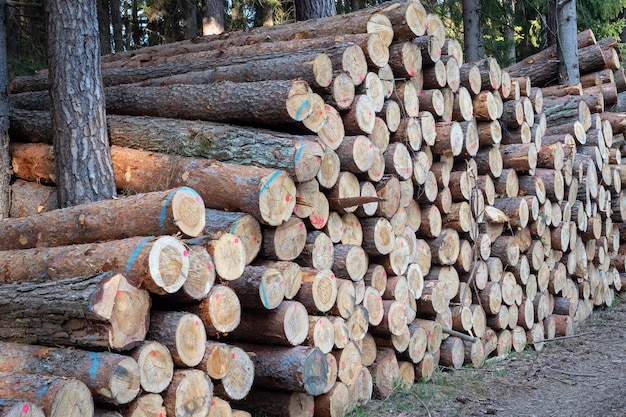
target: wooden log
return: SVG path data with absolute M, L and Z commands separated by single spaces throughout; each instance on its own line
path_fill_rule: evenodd
M 139 380 L 142 390 L 149 393 L 160 393 L 166 389 L 172 379 L 174 370 L 174 365 L 170 351 L 164 344 L 156 341 L 144 341 L 129 354 L 138 362 Z
M 533 86 L 544 86 L 556 80 L 558 72 L 558 62 L 556 45 L 553 45 L 523 60 L 503 69 L 513 77 L 527 76 Z M 578 48 L 582 48 L 597 43 L 591 30 L 587 30 L 579 33 L 577 38 Z
M 254 364 L 255 373 L 254 384 L 265 388 L 280 389 L 307 393 L 311 395 L 320 395 L 326 385 L 328 364 L 325 356 L 319 349 L 303 346 L 288 347 L 268 346 L 258 344 L 236 343 L 240 348 L 247 352 Z
M 315 407 L 314 397 L 306 393 L 277 390 L 269 390 L 259 387 L 255 387 L 243 401 L 231 402 L 234 406 L 254 412 L 264 412 L 283 417 L 295 417 L 305 415 L 313 415 Z
M 60 208 L 57 197 L 57 191 L 55 187 L 48 186 L 38 183 L 16 179 L 11 186 L 11 204 L 9 216 L 14 218 L 21 217 L 25 217 L 53 210 Z
M 460 244 L 459 235 L 457 231 L 453 229 L 443 229 L 439 236 L 432 240 L 428 241 L 430 248 L 433 263 L 439 265 L 452 265 L 458 258 L 460 251 Z
M 376 359 L 374 363 L 369 368 L 371 374 L 374 382 L 374 394 L 375 398 L 385 398 L 390 394 L 393 389 L 395 381 L 400 376 L 398 363 L 394 351 L 388 348 L 381 348 L 377 350 Z
M 107 87 L 104 92 L 107 97 L 107 113 L 132 115 L 159 116 L 196 120 L 231 121 L 256 120 L 262 125 L 272 125 L 302 121 L 312 113 L 311 98 L 313 93 L 305 81 L 275 80 L 253 82 L 235 83 L 228 81 L 204 85 L 175 85 L 159 87 L 144 87 L 127 85 Z M 37 110 L 48 109 L 47 95 L 40 92 L 13 94 L 11 103 L 16 107 Z M 250 115 L 238 108 L 240 96 L 248 96 L 252 104 L 248 109 L 258 106 L 266 111 Z M 168 106 L 150 105 L 163 102 L 168 102 Z M 230 91 L 240 91 L 241 95 L 230 95 Z M 260 91 L 268 92 L 273 91 L 270 98 Z
M 216 268 L 212 257 L 204 246 L 196 245 L 192 245 L 188 247 L 189 263 L 189 270 L 187 278 L 180 289 L 172 294 L 166 294 L 163 298 L 171 302 L 183 304 L 187 304 L 199 302 L 207 296 L 215 281 L 216 273 Z M 157 304 L 162 301 L 159 300 L 154 302 Z
M 202 235 L 207 236 L 212 239 L 217 239 L 225 233 L 229 233 L 240 239 L 243 244 L 245 251 L 245 265 L 250 264 L 257 256 L 261 249 L 262 239 L 261 227 L 258 221 L 251 215 L 246 213 L 234 211 L 226 211 L 219 209 L 205 209 L 205 226 Z
M 206 373 L 196 369 L 175 370 L 172 381 L 163 395 L 164 403 L 167 415 L 196 417 L 207 416 L 210 410 L 213 397 L 213 385 L 210 379 Z
M 214 285 L 210 291 L 207 297 L 197 304 L 188 306 L 187 309 L 190 313 L 196 314 L 202 320 L 208 335 L 215 336 L 230 332 L 240 325 L 241 317 L 241 306 L 238 298 L 234 291 L 228 287 L 223 285 Z
M 246 249 L 240 239 L 235 235 L 228 233 L 224 233 L 216 236 L 205 235 L 195 239 L 189 240 L 185 243 L 204 247 L 213 259 L 215 267 L 215 271 L 220 278 L 224 280 L 229 281 L 236 279 L 241 276 L 246 265 Z
M 194 367 L 199 364 L 203 357 L 206 347 L 206 332 L 201 318 L 194 314 L 182 311 L 154 311 L 152 314 L 150 328 L 148 332 L 147 337 L 152 340 L 157 340 L 167 346 L 171 353 L 172 359 L 177 366 L 182 367 Z
M 8 341 L 62 345 L 72 345 L 88 348 L 127 350 L 144 340 L 148 325 L 148 312 L 150 304 L 148 292 L 131 286 L 121 274 L 104 273 L 93 277 L 81 277 L 33 283 L 13 283 L 0 285 L 0 291 L 3 295 L 0 304 L 0 309 L 3 313 L 2 339 Z M 50 313 L 33 315 L 32 312 L 44 310 Z M 71 330 L 66 327 L 71 324 Z
M 0 372 L 21 373 L 49 376 L 62 376 L 79 380 L 87 385 L 96 401 L 115 405 L 126 404 L 133 400 L 140 393 L 139 374 L 139 367 L 134 359 L 126 356 L 108 352 L 90 352 L 77 349 L 55 348 L 18 343 L 0 342 Z
M 2 250 L 22 249 L 45 246 L 56 246 L 119 239 L 135 236 L 170 234 L 175 234 L 184 230 L 197 237 L 204 226 L 204 210 L 201 197 L 191 189 L 185 187 L 168 191 L 142 194 L 121 199 L 104 201 L 76 206 L 29 217 L 7 220 L 2 230 Z M 126 222 L 119 222 L 120 215 L 125 217 Z M 108 227 L 102 228 L 103 223 Z
M 230 357 L 230 364 L 228 370 L 215 387 L 215 392 L 219 395 L 230 400 L 240 400 L 247 396 L 252 387 L 254 376 L 254 363 L 244 350 L 236 346 L 232 346 L 229 353 Z
M 94 403 L 90 391 L 84 383 L 76 379 L 57 376 L 46 376 L 42 375 L 2 372 L 0 380 L 0 398 L 12 399 L 19 392 L 20 400 L 32 403 L 43 411 L 46 416 L 55 417 L 67 416 L 86 417 L 94 416 Z
M 290 261 L 296 259 L 301 253 L 304 248 L 306 241 L 306 228 L 304 223 L 298 217 L 292 216 L 282 224 L 274 228 L 267 227 L 263 229 L 263 241 L 260 253 L 263 258 L 273 260 Z
M 328 312 L 332 308 L 336 301 L 338 289 L 337 282 L 335 276 L 330 269 L 324 269 L 320 270 L 309 268 L 302 268 L 302 286 L 299 292 L 295 295 L 294 300 L 300 301 L 308 311 L 315 314 Z
M 235 164 L 250 165 L 253 161 L 256 165 L 288 171 L 297 182 L 310 180 L 317 174 L 321 160 L 322 151 L 314 136 L 303 136 L 284 134 L 274 131 L 237 126 L 229 124 L 153 117 L 108 115 L 107 121 L 110 143 L 119 146 L 191 157 L 202 157 Z M 45 112 L 15 109 L 11 111 L 12 134 L 23 141 L 52 143 L 52 130 L 49 113 Z
M 45 417 L 43 410 L 38 406 L 31 402 L 17 399 L 8 398 L 0 400 L 0 414 L 4 417 Z
M 239 278 L 230 282 L 229 287 L 234 290 L 241 303 L 244 308 L 264 308 L 270 310 L 275 308 L 281 303 L 284 298 L 285 290 L 285 280 L 281 272 L 277 269 L 267 266 L 260 266 L 248 265 L 244 271 L 243 275 Z
M 167 411 L 163 403 L 163 397 L 158 394 L 143 394 L 138 398 L 122 410 L 125 414 L 124 415 L 129 417 L 152 416 L 157 417 L 161 412 L 164 416 Z M 104 414 L 99 417 L 117 417 L 114 415 L 110 415 Z M 98 410 L 95 411 L 94 417 L 98 416 Z
M 536 168 L 537 160 L 537 149 L 534 143 L 528 143 L 530 144 L 510 145 L 506 145 L 501 147 L 503 167 L 506 168 L 512 168 L 519 172 L 522 171 L 532 171 Z
M 306 309 L 301 303 L 294 301 L 284 301 L 275 309 L 270 311 L 258 310 L 253 311 L 243 310 L 241 317 L 241 322 L 237 328 L 232 331 L 226 336 L 229 340 L 245 342 L 278 344 L 284 346 L 296 346 L 301 344 L 306 339 L 308 332 L 308 315 Z
M 464 362 L 465 358 L 465 351 L 462 339 L 455 337 L 449 337 L 443 341 L 441 345 L 441 349 L 440 364 L 451 367 L 455 369 L 461 368 Z
M 158 238 L 148 237 L 138 237 L 99 243 L 18 250 L 0 252 L 1 262 L 6 266 L 0 276 L 0 283 L 46 280 L 54 280 L 79 276 L 90 276 L 109 271 L 123 273 L 128 282 L 135 287 L 141 287 L 158 294 L 172 293 L 181 288 L 185 281 L 189 270 L 189 262 L 188 251 L 180 241 L 168 236 Z
M 205 204 L 212 208 L 235 211 L 241 211 L 251 214 L 261 222 L 273 226 L 278 226 L 290 218 L 295 205 L 295 184 L 285 171 L 218 163 L 206 160 L 190 158 L 181 158 L 121 148 L 112 147 L 114 169 L 119 187 L 130 190 L 142 189 L 148 184 L 155 188 L 163 187 L 156 178 L 161 178 L 161 172 L 171 172 L 168 182 L 192 185 L 201 196 L 206 195 L 212 202 L 206 204 L 207 198 L 204 198 Z M 211 178 L 220 179 L 212 182 Z M 242 187 L 242 180 L 247 186 Z

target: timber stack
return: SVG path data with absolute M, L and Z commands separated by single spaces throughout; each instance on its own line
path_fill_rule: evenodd
M 556 50 L 549 49 L 503 70 L 493 57 L 468 64 L 458 41 L 447 38 L 442 20 L 414 0 L 395 2 L 337 17 L 224 34 L 106 56 L 101 59 L 116 185 L 125 198 L 59 210 L 55 199 L 53 158 L 46 72 L 13 80 L 11 95 L 11 146 L 14 174 L 12 216 L 0 229 L 0 341 L 0 399 L 0 415 L 17 415 L 14 410 L 32 410 L 32 416 L 242 416 L 259 411 L 282 416 L 340 416 L 373 397 L 387 397 L 399 381 L 407 385 L 428 380 L 437 367 L 481 366 L 486 357 L 543 348 L 546 339 L 573 334 L 596 306 L 609 306 L 626 281 L 626 225 L 626 194 L 623 190 L 626 114 L 608 111 L 626 85 L 614 39 L 597 42 L 590 30 L 579 34 L 581 85 L 557 86 Z

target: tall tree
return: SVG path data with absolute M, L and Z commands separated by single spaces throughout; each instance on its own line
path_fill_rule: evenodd
M 124 51 L 123 23 L 121 5 L 119 0 L 110 0 L 111 24 L 113 32 L 113 43 L 115 52 L 120 52 Z
M 6 0 L 0 0 L 0 219 L 8 217 L 10 205 L 11 160 L 9 152 L 9 137 L 8 133 L 9 125 L 9 112 L 8 93 L 9 81 L 7 60 L 6 25 Z
M 104 55 L 108 54 L 112 52 L 111 39 L 111 29 L 110 4 L 108 0 L 97 0 L 97 8 L 99 27 L 100 40 L 100 44 L 101 54 Z
M 463 14 L 464 38 L 465 60 L 469 62 L 474 62 L 484 58 L 484 49 L 480 18 L 481 14 L 481 9 L 480 0 L 463 0 Z
M 328 17 L 336 15 L 336 9 L 334 0 L 295 0 L 296 20 L 301 21 L 325 17 Z
M 507 2 L 510 8 L 503 18 L 504 20 L 504 27 L 503 31 L 506 50 L 506 54 L 505 55 L 508 61 L 508 65 L 516 62 L 515 34 L 515 24 L 514 20 L 515 14 L 515 6 L 516 0 L 503 0 L 502 5 L 506 8 Z
M 557 46 L 559 61 L 559 84 L 577 84 L 580 80 L 580 75 L 578 59 L 577 32 L 577 25 L 576 4 L 576 0 L 559 0 L 557 4 L 557 17 L 558 39 Z
M 45 8 L 48 51 L 48 61 L 56 179 L 60 206 L 64 207 L 111 198 L 116 195 L 116 191 L 106 128 L 104 92 L 100 67 L 99 42 L 96 0 L 45 0 Z
M 202 32 L 204 36 L 215 34 L 219 34 L 224 32 L 224 19 L 225 9 L 223 0 L 203 0 L 202 5 Z
M 197 18 L 197 5 L 195 1 L 191 0 L 178 0 L 180 6 L 183 11 L 184 15 L 184 39 L 192 39 L 197 36 L 198 29 Z

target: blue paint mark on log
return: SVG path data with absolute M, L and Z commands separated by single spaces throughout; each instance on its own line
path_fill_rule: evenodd
M 176 189 L 171 192 L 163 203 L 163 204 L 159 219 L 159 226 L 161 230 L 162 231 L 163 231 L 165 224 L 166 209 L 169 204 L 170 200 L 172 199 L 174 195 L 179 189 Z
M 230 232 L 231 234 L 235 234 L 236 230 L 238 226 L 238 218 L 234 223 L 232 227 L 231 228 Z
M 98 354 L 95 352 L 90 352 L 90 355 L 92 360 L 92 364 L 90 369 L 89 376 L 91 380 L 95 380 L 96 379 L 99 366 Z
M 138 245 L 129 259 L 125 270 L 125 274 L 129 274 L 136 259 L 138 255 L 147 242 L 153 238 L 153 236 L 150 236 L 146 238 Z
M 295 114 L 294 120 L 299 121 L 301 120 L 300 114 L 308 109 L 310 105 L 310 101 L 309 99 L 305 99 L 302 103 L 297 110 Z
M 300 146 L 297 152 L 295 157 L 294 161 L 296 164 L 301 157 L 303 153 L 304 147 L 304 141 L 301 137 L 300 139 Z
M 264 184 L 261 189 L 259 193 L 260 196 L 270 185 L 283 171 L 279 170 L 277 172 L 276 170 Z

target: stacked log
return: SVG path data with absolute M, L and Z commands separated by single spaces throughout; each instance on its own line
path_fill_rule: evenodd
M 626 172 L 620 165 L 626 127 L 622 115 L 603 111 L 618 90 L 614 43 L 597 41 L 589 31 L 579 34 L 584 85 L 566 87 L 549 85 L 556 75 L 550 49 L 533 58 L 543 69 L 530 71 L 525 63 L 502 70 L 494 58 L 465 64 L 459 42 L 445 38 L 442 21 L 415 0 L 392 3 L 342 16 L 271 28 L 256 29 L 103 57 L 109 133 L 117 188 L 129 197 L 62 210 L 54 207 L 54 168 L 45 73 L 14 80 L 10 97 L 15 216 L 0 229 L 1 289 L 7 331 L 0 336 L 17 359 L 61 356 L 59 345 L 84 349 L 76 358 L 85 358 L 71 374 L 47 366 L 47 375 L 14 359 L 0 359 L 0 372 L 44 378 L 71 378 L 90 389 L 94 401 L 129 416 L 155 410 L 172 415 L 237 415 L 232 407 L 278 415 L 339 416 L 374 396 L 386 397 L 397 385 L 429 380 L 436 367 L 482 366 L 486 357 L 543 346 L 545 339 L 571 334 L 596 306 L 610 305 L 626 278 L 625 247 L 619 246 L 626 210 L 621 184 Z M 114 350 L 99 362 L 124 357 L 144 392 L 119 399 L 105 398 L 83 368 L 106 350 Z M 34 313 L 24 296 L 33 292 L 50 315 Z M 109 331 L 135 329 L 132 337 L 105 338 Z M 53 331 L 64 314 L 72 320 L 62 331 Z M 38 326 L 7 326 L 27 319 Z M 30 401 L 45 410 L 47 405 L 26 397 L 13 400 Z M 61 284 L 64 295 L 46 294 Z M 131 319 L 112 314 L 102 315 L 129 310 Z

